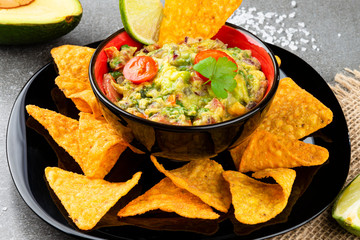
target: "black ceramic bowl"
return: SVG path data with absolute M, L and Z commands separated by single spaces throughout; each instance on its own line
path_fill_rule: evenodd
M 127 112 L 118 107 L 107 98 L 104 93 L 102 84 L 103 80 L 103 75 L 108 72 L 107 58 L 104 49 L 110 46 L 114 46 L 118 48 L 122 45 L 136 46 L 140 49 L 143 45 L 133 40 L 122 28 L 114 33 L 100 44 L 93 55 L 89 68 L 89 73 L 91 85 L 96 96 L 99 100 L 103 109 L 114 119 L 113 124 L 121 124 L 131 129 L 134 138 L 130 144 L 141 150 L 157 156 L 178 160 L 189 160 L 212 157 L 223 151 L 230 149 L 236 146 L 246 139 L 255 129 L 261 121 L 271 102 L 277 89 L 279 80 L 279 69 L 275 58 L 272 52 L 267 45 L 258 38 L 249 32 L 237 26 L 230 24 L 225 24 L 214 37 L 225 43 L 230 47 L 238 47 L 242 49 L 250 49 L 253 56 L 259 60 L 262 66 L 262 70 L 265 74 L 269 82 L 267 91 L 260 103 L 250 111 L 244 115 L 224 122 L 208 125 L 198 126 L 177 126 L 160 123 L 138 117 Z

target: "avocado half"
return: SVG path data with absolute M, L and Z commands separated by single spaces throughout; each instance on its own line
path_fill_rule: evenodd
M 55 39 L 68 33 L 78 25 L 82 16 L 82 7 L 79 0 L 34 0 L 28 4 L 10 8 L 2 8 L 0 3 L 0 45 L 11 45 L 30 44 L 44 42 Z

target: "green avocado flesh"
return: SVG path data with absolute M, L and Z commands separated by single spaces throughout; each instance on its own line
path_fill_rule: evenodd
M 36 0 L 28 5 L 9 9 L 0 9 L 0 44 L 5 45 L 9 45 L 30 44 L 44 42 L 55 39 L 68 33 L 78 25 L 82 16 L 82 6 L 78 0 Z

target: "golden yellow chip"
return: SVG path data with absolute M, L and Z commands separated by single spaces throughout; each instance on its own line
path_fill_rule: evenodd
M 144 194 L 135 199 L 118 212 L 118 216 L 121 217 L 133 216 L 135 215 L 142 214 L 149 211 L 159 209 L 166 212 L 174 212 L 181 216 L 189 218 L 210 219 L 216 219 L 220 216 L 213 211 L 210 206 L 201 201 L 198 197 L 192 194 L 186 190 L 178 187 L 167 177 L 166 177 L 153 187 Z
M 64 45 L 52 49 L 51 54 L 54 60 L 59 72 L 59 76 L 65 76 L 78 79 L 82 81 L 88 82 L 88 74 L 90 61 L 95 49 L 87 47 L 71 45 Z
M 91 179 L 85 176 L 63 170 L 56 167 L 47 167 L 45 170 L 45 176 L 50 186 L 53 190 L 77 227 L 82 230 L 88 230 L 92 229 L 111 207 L 115 205 L 118 200 L 129 192 L 138 182 L 141 176 L 141 172 L 134 174 L 133 178 L 126 182 L 116 183 L 111 183 L 101 179 Z
M 259 127 L 259 128 L 280 136 L 288 137 L 294 139 L 300 139 L 326 126 L 332 121 L 333 116 L 333 112 L 308 92 L 300 88 L 291 78 L 285 78 L 280 80 L 279 86 L 268 112 Z
M 67 76 L 58 76 L 55 80 L 56 84 L 66 97 L 71 99 L 74 103 L 79 111 L 83 112 L 92 113 L 97 117 L 102 115 L 101 109 L 97 99 L 92 91 L 88 80 L 86 81 L 79 80 L 79 79 Z
M 319 146 L 303 142 L 295 139 L 291 139 L 284 137 L 277 136 L 266 131 L 258 130 L 251 137 L 244 151 L 241 148 L 232 150 L 232 157 L 239 157 L 240 154 L 235 154 L 234 151 L 243 151 L 243 153 L 240 157 L 241 161 L 237 160 L 233 161 L 241 163 L 237 166 L 240 172 L 257 171 L 269 168 L 291 168 L 303 166 L 311 166 L 323 164 L 329 157 L 329 153 L 327 149 Z
M 134 137 L 130 128 L 124 126 L 123 124 L 119 123 L 119 121 L 117 117 L 107 108 L 105 107 L 101 107 L 101 111 L 104 117 L 110 126 L 117 132 L 119 136 L 125 140 L 126 142 L 131 143 Z M 134 147 L 129 144 L 129 148 L 136 153 L 140 154 L 144 154 L 145 153 L 141 151 Z
M 80 113 L 79 126 L 79 146 L 81 157 L 81 161 L 80 165 L 85 175 L 94 178 L 104 178 L 110 171 L 117 161 L 122 152 L 127 148 L 127 144 L 108 124 L 104 118 L 96 119 L 93 114 L 85 113 Z
M 44 109 L 34 105 L 27 105 L 26 108 L 27 112 L 42 125 L 49 133 L 56 143 L 69 153 L 75 160 L 80 166 L 80 160 L 78 140 L 79 138 L 79 122 L 76 120 L 50 110 Z
M 99 103 L 96 97 L 92 91 L 93 90 L 84 90 L 84 91 L 76 93 L 73 94 L 69 96 L 75 104 L 76 106 L 81 112 L 92 113 L 98 118 L 98 117 L 102 116 L 102 114 Z
M 213 37 L 224 24 L 231 15 L 241 4 L 242 0 L 214 0 L 210 1 L 196 0 L 184 0 L 182 1 L 172 0 L 165 1 L 164 13 L 159 32 L 159 44 L 162 45 L 166 43 L 177 43 L 184 41 L 185 37 L 191 37 L 195 38 L 200 37 L 207 39 Z
M 67 98 L 73 94 L 81 92 L 85 90 L 92 90 L 88 81 L 83 81 L 76 78 L 65 76 L 59 76 L 55 78 L 55 83 L 64 94 Z
M 268 169 L 253 173 L 253 177 L 260 179 L 260 178 L 271 177 L 278 183 L 276 184 L 269 184 L 254 179 L 242 173 L 234 171 L 225 171 L 223 174 L 225 180 L 229 182 L 233 205 L 235 210 L 235 216 L 238 221 L 245 224 L 256 224 L 265 222 L 273 218 L 283 211 L 287 204 L 296 175 L 295 171 L 291 169 L 278 168 L 276 169 Z
M 165 169 L 162 165 L 158 163 L 155 157 L 151 155 L 151 159 L 157 169 L 171 179 L 175 185 L 186 190 L 200 198 L 204 202 L 214 208 L 222 212 L 227 212 L 231 203 L 231 196 L 227 182 L 223 179 L 222 174 L 224 170 L 220 164 L 210 159 L 194 160 L 180 168 L 169 171 Z
M 238 145 L 238 146 L 234 148 L 229 150 L 233 161 L 235 166 L 237 170 L 239 170 L 240 162 L 244 152 L 246 149 L 249 143 L 249 141 L 251 138 L 250 137 L 244 141 Z

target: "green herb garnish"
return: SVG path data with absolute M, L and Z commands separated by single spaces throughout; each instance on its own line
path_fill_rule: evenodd
M 237 83 L 234 78 L 236 75 L 237 65 L 225 57 L 220 57 L 217 61 L 214 57 L 209 57 L 202 60 L 193 66 L 194 70 L 195 70 L 208 79 L 208 80 L 205 84 L 211 80 L 211 88 L 216 96 L 220 98 L 227 98 L 228 94 L 227 92 L 232 92 L 235 88 Z

